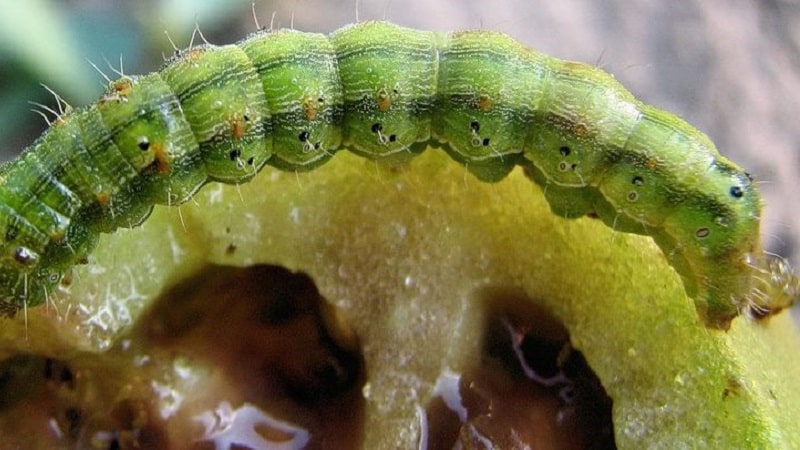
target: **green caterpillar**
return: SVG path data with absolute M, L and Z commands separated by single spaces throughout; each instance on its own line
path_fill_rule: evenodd
M 723 329 L 744 309 L 767 316 L 795 302 L 799 282 L 785 261 L 763 252 L 759 238 L 760 195 L 750 175 L 718 153 L 710 139 L 674 115 L 639 102 L 610 75 L 589 65 L 558 60 L 529 49 L 502 34 L 484 31 L 441 33 L 411 30 L 383 22 L 369 22 L 345 27 L 328 36 L 291 30 L 260 31 L 234 45 L 193 47 L 177 53 L 160 72 L 138 77 L 121 76 L 92 106 L 66 112 L 18 159 L 0 167 L 0 308 L 7 313 L 43 302 L 73 265 L 85 261 L 101 234 L 142 223 L 156 204 L 180 205 L 207 182 L 241 183 L 250 180 L 266 163 L 284 170 L 309 170 L 324 163 L 341 147 L 369 158 L 402 162 L 431 145 L 441 147 L 483 181 L 499 181 L 518 164 L 542 187 L 554 213 L 569 218 L 593 215 L 619 231 L 651 235 L 679 274 L 707 325 Z

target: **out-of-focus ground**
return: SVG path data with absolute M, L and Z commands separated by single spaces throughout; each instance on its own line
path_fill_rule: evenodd
M 274 26 L 293 26 L 300 30 L 328 32 L 357 19 L 386 19 L 411 27 L 443 31 L 468 28 L 483 28 L 504 31 L 533 48 L 560 58 L 595 63 L 612 73 L 641 100 L 678 113 L 711 137 L 723 153 L 749 170 L 760 182 L 767 206 L 762 219 L 767 248 L 800 263 L 800 202 L 795 192 L 800 176 L 800 132 L 795 122 L 800 114 L 800 2 L 785 0 L 753 2 L 713 0 L 672 2 L 654 0 L 550 1 L 512 0 L 476 1 L 384 0 L 338 1 L 258 1 L 254 7 L 261 25 L 268 25 L 274 12 Z M 255 29 L 250 0 L 192 2 L 184 0 L 131 2 L 88 0 L 20 2 L 1 0 L 2 12 L 0 39 L 0 139 L 4 160 L 31 142 L 45 127 L 43 120 L 29 110 L 28 100 L 53 103 L 37 83 L 46 82 L 75 105 L 85 104 L 100 92 L 102 79 L 85 61 L 90 59 L 105 69 L 104 58 L 116 64 L 121 54 L 127 74 L 156 70 L 171 47 L 162 31 L 166 30 L 179 47 L 186 45 L 197 22 L 210 42 L 221 44 L 236 41 Z M 50 64 L 32 63 L 30 53 L 51 50 Z

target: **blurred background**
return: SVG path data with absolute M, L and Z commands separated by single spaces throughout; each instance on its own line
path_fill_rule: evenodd
M 290 27 L 306 31 L 328 32 L 357 20 L 384 19 L 415 28 L 437 30 L 480 28 L 504 31 L 529 46 L 556 57 L 596 64 L 613 74 L 640 99 L 677 113 L 714 139 L 721 152 L 748 169 L 759 181 L 768 205 L 763 218 L 767 247 L 800 263 L 800 201 L 796 191 L 800 175 L 800 130 L 796 125 L 800 112 L 800 4 L 795 0 L 701 0 L 674 2 L 655 0 L 562 0 L 558 2 L 539 0 L 402 0 L 292 0 L 227 0 L 150 0 L 133 2 L 120 0 L 0 0 L 0 160 L 11 158 L 29 144 L 47 127 L 45 121 L 32 110 L 31 101 L 56 106 L 51 95 L 40 85 L 45 83 L 75 107 L 91 102 L 101 91 L 105 82 L 89 61 L 114 78 L 111 66 L 118 69 L 121 57 L 125 73 L 134 74 L 157 70 L 173 49 L 164 32 L 180 47 L 188 46 L 196 23 L 210 42 L 218 44 L 234 43 L 256 29 L 253 9 L 261 26 Z

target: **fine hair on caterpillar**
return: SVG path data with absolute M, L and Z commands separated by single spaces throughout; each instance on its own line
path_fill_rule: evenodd
M 84 108 L 61 108 L 49 129 L 17 159 L 0 167 L 0 229 L 3 233 L 0 273 L 0 307 L 7 312 L 42 302 L 72 266 L 88 258 L 100 234 L 142 223 L 156 204 L 179 205 L 190 199 L 203 184 L 213 181 L 235 184 L 249 181 L 265 164 L 291 171 L 307 171 L 326 163 L 340 148 L 381 161 L 404 162 L 430 146 L 440 147 L 482 181 L 499 181 L 519 164 L 533 182 L 541 185 L 554 214 L 569 218 L 593 215 L 618 231 L 652 236 L 677 272 L 707 326 L 725 329 L 741 311 L 764 317 L 791 305 L 798 295 L 798 281 L 785 261 L 762 251 L 759 231 L 762 200 L 751 175 L 719 154 L 709 138 L 673 114 L 638 101 L 609 74 L 590 65 L 559 60 L 527 48 L 503 34 L 487 31 L 440 33 L 413 30 L 382 22 L 366 22 L 346 27 L 327 35 L 289 30 L 261 30 L 234 45 L 214 46 L 206 43 L 176 52 L 159 72 L 138 76 L 119 75 L 96 102 Z

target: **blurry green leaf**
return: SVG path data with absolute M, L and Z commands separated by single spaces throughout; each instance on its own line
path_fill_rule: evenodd
M 89 71 L 88 64 L 75 63 L 85 60 L 75 46 L 76 39 L 65 19 L 66 16 L 59 3 L 43 0 L 16 1 L 12 0 L 0 0 L 0 53 L 17 60 L 43 83 L 48 85 L 66 97 L 84 100 L 93 95 L 93 91 L 85 81 Z

